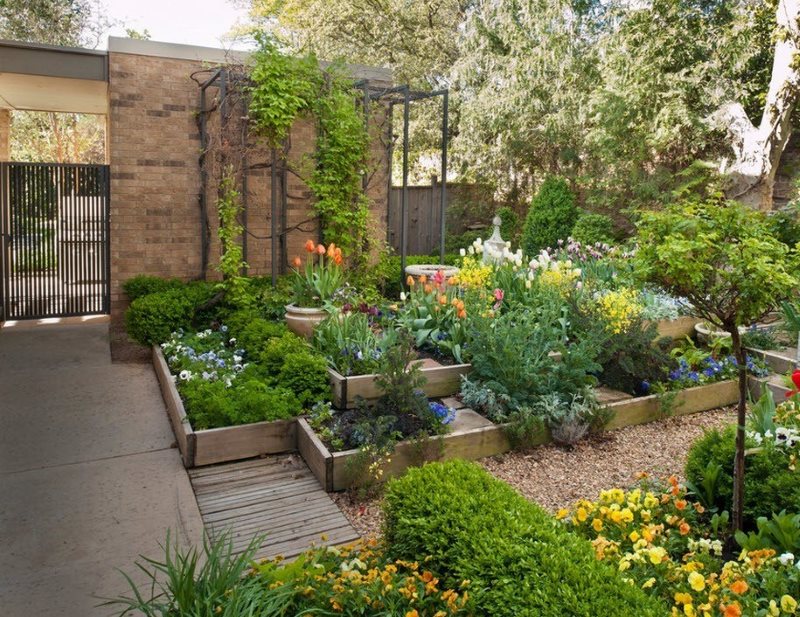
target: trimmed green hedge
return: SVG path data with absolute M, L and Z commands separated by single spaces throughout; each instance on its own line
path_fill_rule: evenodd
M 385 520 L 385 538 L 391 557 L 422 562 L 443 578 L 443 585 L 457 586 L 468 578 L 475 615 L 550 617 L 579 616 L 649 617 L 667 615 L 666 607 L 643 591 L 623 581 L 621 575 L 596 559 L 590 543 L 560 527 L 551 516 L 473 463 L 455 460 L 444 463 L 435 463 L 411 470 L 403 477 L 390 482 L 384 502 Z
M 210 299 L 213 295 L 213 283 L 196 282 L 139 297 L 132 302 L 125 315 L 125 323 L 128 336 L 143 345 L 159 344 L 167 340 L 171 333 L 181 328 L 190 329 L 197 308 Z
M 182 287 L 184 284 L 178 279 L 167 279 L 159 277 L 147 275 L 137 275 L 125 281 L 122 286 L 124 291 L 131 301 L 133 301 L 141 297 L 148 295 Z

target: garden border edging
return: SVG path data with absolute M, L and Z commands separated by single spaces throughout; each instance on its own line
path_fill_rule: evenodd
M 295 419 L 270 421 L 195 431 L 191 426 L 184 407 L 161 349 L 158 345 L 153 345 L 153 364 L 184 466 L 188 468 L 255 457 L 264 454 L 275 454 L 297 450 L 297 425 Z

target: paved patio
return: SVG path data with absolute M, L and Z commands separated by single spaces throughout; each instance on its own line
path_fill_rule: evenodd
M 111 364 L 107 324 L 0 329 L 0 552 L 0 613 L 6 617 L 91 617 L 114 614 L 113 609 L 97 607 L 103 597 L 116 596 L 127 589 L 118 567 L 133 575 L 133 564 L 139 554 L 160 557 L 159 543 L 164 541 L 168 529 L 183 542 L 199 542 L 202 531 L 202 522 L 187 475 L 180 462 L 154 373 L 149 365 Z

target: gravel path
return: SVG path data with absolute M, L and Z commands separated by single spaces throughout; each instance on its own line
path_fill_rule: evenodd
M 645 472 L 656 477 L 666 477 L 674 473 L 681 477 L 686 456 L 690 445 L 708 429 L 721 427 L 735 422 L 735 408 L 727 408 L 672 418 L 612 431 L 582 442 L 569 450 L 553 445 L 541 446 L 526 452 L 514 452 L 478 461 L 492 474 L 510 484 L 526 497 L 534 501 L 553 513 L 563 507 L 569 507 L 580 498 L 595 499 L 601 490 L 614 487 L 626 487 L 636 482 L 636 473 Z M 332 496 L 359 533 L 365 536 L 379 535 L 381 523 L 380 500 L 375 498 L 365 500 L 353 493 L 340 493 Z

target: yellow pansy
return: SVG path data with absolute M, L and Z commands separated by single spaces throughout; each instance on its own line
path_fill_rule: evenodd
M 705 587 L 705 579 L 703 575 L 693 570 L 688 577 L 688 581 L 692 589 L 697 592 L 702 591 Z
M 780 604 L 781 610 L 786 613 L 793 614 L 797 608 L 798 604 L 796 600 L 791 596 L 786 594 L 781 597 Z

